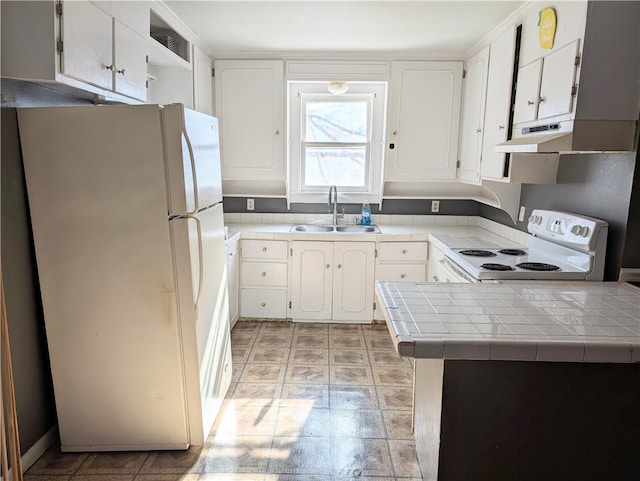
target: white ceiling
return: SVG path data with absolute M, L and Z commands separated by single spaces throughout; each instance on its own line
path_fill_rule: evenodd
M 165 0 L 166 4 L 207 44 L 212 53 L 221 54 L 235 53 L 298 52 L 410 52 L 431 53 L 464 52 L 526 1 L 489 1 L 362 1 L 314 1 L 271 1 Z

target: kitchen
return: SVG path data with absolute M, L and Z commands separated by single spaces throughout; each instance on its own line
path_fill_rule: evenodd
M 38 311 L 39 295 L 17 286 L 32 286 L 35 267 L 28 230 L 27 207 L 17 182 L 11 180 L 21 178 L 20 165 L 6 164 L 5 158 L 10 158 L 11 150 L 19 149 L 19 145 L 5 140 L 17 137 L 15 120 L 11 121 L 11 115 L 3 108 L 3 173 L 3 250 L 5 262 L 5 275 L 9 299 L 27 299 L 19 305 L 9 304 L 10 318 L 25 318 L 33 320 L 19 328 L 12 325 L 12 342 L 23 347 L 13 355 L 21 357 L 14 364 L 21 387 L 19 405 L 24 453 L 36 444 L 55 423 L 47 359 L 43 355 L 46 351 L 41 315 Z M 637 248 L 639 222 L 635 211 L 638 204 L 638 180 L 634 180 L 636 151 L 622 154 L 577 154 L 562 156 L 559 161 L 556 184 L 522 184 L 519 204 L 531 208 L 568 211 L 603 219 L 610 223 L 604 280 L 617 280 L 620 268 L 638 268 L 640 264 Z M 511 227 L 515 224 L 504 211 L 471 199 L 447 199 L 445 190 L 430 182 L 428 192 L 438 192 L 438 196 L 422 195 L 422 199 L 414 199 L 414 194 L 384 201 L 383 212 L 379 214 L 374 203 L 373 219 L 382 214 L 387 215 L 422 216 L 430 212 L 431 198 L 441 199 L 440 213 L 431 217 L 439 217 L 448 215 L 477 216 Z M 59 91 L 27 84 L 13 84 L 3 80 L 2 89 L 3 107 L 11 107 L 27 105 L 68 104 L 86 101 L 86 96 L 70 95 L 68 89 Z M 246 212 L 246 198 L 255 198 L 254 212 L 272 214 L 296 213 L 326 214 L 326 194 L 312 206 L 294 203 L 295 210 L 288 211 L 286 201 L 281 197 L 261 197 L 253 190 L 238 197 L 225 196 L 225 209 L 229 214 Z M 348 210 L 347 217 L 355 216 L 359 211 L 359 204 L 346 202 L 341 195 L 339 203 Z M 163 78 L 160 74 L 171 75 L 171 67 L 163 66 L 159 60 L 154 68 L 154 77 Z M 402 58 L 434 58 L 438 55 L 419 55 L 408 52 Z M 11 204 L 23 206 L 22 215 L 9 209 Z M 193 95 L 177 92 L 189 102 L 193 105 Z M 525 232 L 527 222 L 517 222 L 516 228 Z M 17 196 L 6 201 L 4 197 L 12 192 Z M 23 284 L 12 284 L 10 275 Z M 357 54 L 345 54 L 344 57 L 357 58 Z M 151 88 L 161 89 L 150 80 Z M 9 262 L 19 263 L 14 269 Z M 557 22 L 562 27 L 562 15 Z M 217 60 L 222 56 L 210 55 Z

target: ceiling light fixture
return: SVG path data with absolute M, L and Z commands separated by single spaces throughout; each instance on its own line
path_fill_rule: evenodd
M 349 88 L 348 84 L 346 82 L 338 81 L 332 81 L 328 83 L 328 91 L 332 94 L 343 94 L 347 92 Z

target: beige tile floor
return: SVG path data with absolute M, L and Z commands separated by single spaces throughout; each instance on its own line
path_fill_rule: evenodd
M 164 452 L 84 453 L 62 453 L 55 445 L 26 472 L 26 481 L 308 481 L 345 481 L 349 480 L 388 481 L 417 481 L 421 479 L 411 429 L 412 371 L 410 361 L 397 357 L 385 324 L 297 324 L 286 322 L 239 321 L 233 329 L 232 340 L 234 370 L 232 383 L 213 430 L 205 445 L 184 451 Z

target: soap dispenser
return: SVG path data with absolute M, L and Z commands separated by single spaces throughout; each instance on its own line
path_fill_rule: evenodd
M 361 217 L 361 225 L 363 225 L 367 226 L 371 225 L 371 212 L 369 204 L 367 200 L 365 200 L 362 206 Z

